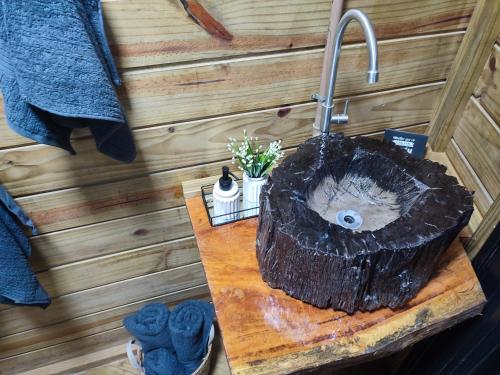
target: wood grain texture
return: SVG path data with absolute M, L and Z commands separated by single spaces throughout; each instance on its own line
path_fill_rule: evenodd
M 472 189 L 466 184 L 465 184 L 457 170 L 452 162 L 450 157 L 447 153 L 439 152 L 435 152 L 428 146 L 425 157 L 426 158 L 439 163 L 447 167 L 446 174 L 456 177 L 459 184 L 468 188 L 468 189 Z M 460 239 L 466 238 L 466 239 L 470 238 L 475 231 L 476 231 L 482 220 L 482 216 L 475 201 L 474 206 L 474 211 L 467 226 L 459 235 Z
M 95 365 L 107 361 L 111 358 L 118 358 L 123 355 L 124 345 L 129 336 L 124 328 L 118 328 L 113 330 L 105 331 L 83 338 L 52 346 L 28 353 L 16 356 L 0 361 L 0 375 L 16 375 L 20 374 L 27 375 L 63 374 L 70 369 L 88 368 L 88 366 Z
M 88 260 L 57 267 L 37 274 L 39 280 L 52 298 L 99 286 L 140 276 L 163 271 L 185 265 L 194 263 L 199 261 L 199 254 L 196 243 L 193 238 L 179 240 L 122 252 L 102 257 L 95 257 Z
M 381 309 L 371 313 L 356 313 L 351 315 L 327 309 L 318 309 L 287 296 L 282 291 L 269 288 L 261 279 L 255 255 L 256 218 L 215 228 L 210 227 L 200 196 L 186 200 L 196 236 L 222 333 L 227 355 L 233 374 L 285 374 L 301 370 L 317 368 L 322 365 L 331 364 L 339 366 L 355 361 L 366 360 L 401 349 L 425 337 L 449 327 L 469 317 L 479 314 L 485 302 L 485 298 L 468 258 L 459 242 L 455 241 L 444 256 L 441 268 L 425 288 L 404 307 L 396 311 Z M 237 240 L 228 242 L 228 238 Z
M 165 271 L 145 275 L 86 290 L 56 298 L 46 310 L 41 310 L 25 307 L 19 307 L 0 311 L 0 336 L 5 336 L 58 323 L 96 313 L 128 304 L 190 288 L 196 287 L 206 283 L 204 272 L 200 262 Z
M 458 175 L 467 188 L 475 192 L 474 201 L 481 215 L 485 215 L 489 209 L 493 201 L 491 196 L 486 189 L 456 142 L 452 139 L 446 150 L 446 154 L 456 170 Z
M 227 161 L 225 161 L 206 164 L 163 172 L 158 172 L 145 176 L 130 178 L 115 182 L 87 186 L 83 186 L 51 192 L 31 195 L 18 198 L 17 201 L 36 224 L 40 233 L 45 233 L 142 214 L 180 206 L 184 204 L 180 183 L 184 180 L 194 178 L 200 178 L 211 175 L 216 175 Z
M 207 64 L 198 64 L 182 67 L 170 67 L 126 72 L 123 77 L 124 81 L 122 96 L 127 98 L 125 104 L 130 122 L 135 127 L 207 117 L 310 101 L 310 95 L 318 90 L 322 61 L 322 48 L 291 53 L 239 59 Z M 367 61 L 367 52 L 364 43 L 343 47 L 336 89 L 337 96 L 351 95 L 425 83 L 445 79 L 462 39 L 463 32 L 451 33 L 384 41 L 379 42 L 380 81 L 372 86 L 364 81 Z
M 493 199 L 500 194 L 500 129 L 484 110 L 474 97 L 469 102 L 466 106 L 462 116 L 456 128 L 453 138 L 483 184 Z
M 33 249 L 31 261 L 39 271 L 60 265 L 124 251 L 185 237 L 193 235 L 185 207 L 180 207 L 99 223 L 33 237 L 31 241 Z
M 41 234 L 115 219 L 183 205 L 184 201 L 181 186 L 182 181 L 217 175 L 221 167 L 229 161 L 217 162 L 163 172 L 156 172 L 144 177 L 128 178 L 127 180 L 88 186 L 81 186 L 63 190 L 21 197 L 16 200 L 35 222 Z M 374 94 L 356 96 L 351 98 L 352 108 L 351 121 L 348 126 L 334 126 L 332 131 L 341 131 L 350 136 L 381 131 L 388 127 L 410 126 L 409 131 L 423 131 L 423 125 L 408 125 L 428 121 L 435 101 L 440 93 L 443 83 L 438 83 L 406 89 L 402 89 Z M 291 133 L 297 144 L 309 137 L 309 130 L 313 114 L 313 105 L 300 105 L 295 106 L 203 122 L 199 130 L 201 140 L 212 132 L 220 134 L 220 142 L 206 144 L 212 151 L 206 150 L 205 161 L 212 159 L 211 154 L 215 155 L 214 159 L 225 159 L 229 157 L 222 141 L 225 133 L 231 131 L 235 137 L 244 129 L 264 139 L 273 137 L 286 139 Z M 184 151 L 187 159 L 191 152 L 196 153 L 198 142 L 187 142 L 188 136 L 179 139 L 173 136 L 164 148 L 165 155 L 169 156 L 170 144 L 177 152 Z M 182 139 L 186 139 L 182 144 L 182 148 L 175 147 Z M 85 160 L 93 160 L 89 154 Z
M 122 327 L 122 321 L 124 317 L 135 312 L 148 303 L 163 303 L 172 306 L 188 299 L 209 299 L 209 293 L 207 285 L 201 285 L 196 287 L 187 289 L 132 303 L 122 306 L 69 320 L 53 325 L 37 328 L 12 335 L 0 338 L 0 368 L 1 366 L 1 359 L 29 352 L 35 350 L 92 335 L 100 332 Z
M 123 356 L 121 359 L 113 361 L 113 362 L 86 370 L 76 375 L 137 375 L 137 370 L 132 368 L 127 359 Z M 213 354 L 210 375 L 231 375 L 223 347 L 221 341 L 220 336 L 216 335 L 213 345 Z
M 0 151 L 0 177 L 13 195 L 39 193 L 44 191 L 105 182 L 111 180 L 122 179 L 196 164 L 213 162 L 230 158 L 226 145 L 228 136 L 241 137 L 243 129 L 264 140 L 283 139 L 283 147 L 294 147 L 311 136 L 311 125 L 314 120 L 314 104 L 304 104 L 200 121 L 142 129 L 134 133 L 139 152 L 137 160 L 132 164 L 120 164 L 96 152 L 93 140 L 87 138 L 79 139 L 73 143 L 79 155 L 72 156 L 61 150 L 48 146 L 32 146 Z M 442 83 L 438 83 L 361 95 L 352 95 L 351 100 L 351 120 L 348 126 L 334 126 L 332 131 L 345 131 L 348 136 L 376 132 L 388 127 L 401 127 L 429 121 L 433 106 L 442 89 Z M 50 226 L 61 227 L 59 216 L 67 216 L 71 223 L 73 217 L 96 211 L 100 216 L 104 210 L 116 211 L 126 207 L 119 204 L 127 197 L 117 197 L 119 191 L 103 193 L 101 187 L 89 187 L 73 192 L 73 196 L 83 193 L 87 196 L 81 198 L 80 203 L 64 212 L 58 192 L 43 196 L 41 200 L 51 199 L 53 203 L 48 207 L 43 206 L 46 212 L 36 213 L 30 207 L 24 206 L 42 226 L 47 221 Z M 195 169 L 167 172 L 157 182 L 157 177 L 145 178 L 135 181 L 131 180 L 131 185 L 123 191 L 130 195 L 132 184 L 141 183 L 138 189 L 146 192 L 140 194 L 155 194 L 150 190 L 160 183 L 166 186 L 160 197 L 179 197 L 176 185 L 190 173 L 200 175 L 205 170 L 213 168 L 201 166 Z M 94 205 L 81 202 L 89 202 L 102 194 L 102 199 Z M 21 200 L 22 204 L 39 198 L 35 197 Z M 109 185 L 113 189 L 122 185 L 118 183 Z M 52 205 L 61 210 L 53 212 Z
M 119 326 L 120 316 L 148 301 L 181 299 L 193 290 L 206 288 L 203 270 L 199 264 L 181 265 L 195 260 L 195 249 L 182 240 L 164 260 L 166 242 L 193 234 L 187 218 L 180 187 L 181 181 L 214 175 L 227 160 L 224 146 L 228 132 L 236 136 L 245 127 L 264 138 L 286 138 L 292 148 L 310 136 L 314 105 L 309 103 L 309 95 L 317 89 L 330 0 L 294 0 L 285 3 L 273 1 L 200 1 L 235 37 L 231 44 L 216 40 L 188 18 L 177 0 L 103 0 L 108 35 L 125 83 L 120 93 L 136 137 L 140 156 L 132 166 L 119 165 L 98 154 L 88 132 L 75 132 L 76 157 L 46 146 L 38 146 L 8 129 L 0 97 L 0 182 L 7 185 L 39 226 L 43 235 L 33 238 L 34 252 L 33 262 L 42 280 L 57 297 L 47 311 L 0 306 L 0 356 L 13 355 L 0 361 L 0 374 L 10 375 L 25 371 L 29 374 L 72 373 L 123 354 L 123 342 L 128 335 Z M 354 96 L 350 125 L 344 129 L 350 135 L 379 134 L 384 127 L 424 129 L 442 87 L 476 0 L 400 0 L 389 2 L 366 0 L 346 0 L 346 7 L 364 9 L 374 22 L 381 45 L 385 70 L 378 86 L 368 87 L 363 83 L 366 54 L 363 44 L 351 44 L 363 40 L 359 26 L 350 26 L 346 36 L 347 45 L 343 52 L 339 92 L 341 96 Z M 431 82 L 436 84 L 410 87 Z
M 496 44 L 493 49 L 491 55 L 485 65 L 483 72 L 480 77 L 476 87 L 474 91 L 474 95 L 480 103 L 497 124 L 500 124 L 500 45 Z
M 175 1 L 150 0 L 146 3 L 141 0 L 103 1 L 104 13 L 112 48 L 118 63 L 122 67 L 136 67 L 222 57 L 243 55 L 324 45 L 329 18 L 331 0 L 300 0 L 288 1 L 285 7 L 282 2 L 276 1 L 255 0 L 251 2 L 206 0 L 201 2 L 208 12 L 224 25 L 234 37 L 231 42 L 222 41 L 211 36 L 189 18 L 180 4 Z M 388 2 L 359 0 L 346 0 L 344 9 L 359 8 L 366 12 L 372 21 L 379 40 L 384 39 L 430 33 L 465 29 L 475 5 L 475 0 L 423 0 L 416 3 L 411 0 L 401 0 Z M 361 29 L 357 25 L 351 27 L 346 36 L 346 41 L 351 42 L 364 40 Z
M 124 86 L 119 90 L 131 127 L 140 128 L 147 126 L 169 123 L 275 107 L 310 101 L 310 95 L 318 90 L 322 61 L 322 48 L 285 54 L 270 55 L 259 58 L 252 57 L 219 62 L 158 68 L 126 72 L 123 76 Z M 463 36 L 463 32 L 457 32 L 379 42 L 380 66 L 380 82 L 371 86 L 364 82 L 367 58 L 365 45 L 360 44 L 343 47 L 336 92 L 338 96 L 352 95 L 426 83 L 445 79 Z M 78 154 L 90 150 L 97 154 L 93 140 L 88 136 L 88 141 L 76 147 Z M 15 147 L 17 140 L 26 145 L 26 139 L 8 136 L 5 142 L 0 139 L 0 147 Z M 10 164 L 17 162 L 14 154 L 11 159 L 0 159 L 0 170 L 6 173 Z M 17 148 L 20 153 L 27 149 L 38 159 L 45 156 L 30 148 Z M 53 162 L 66 153 L 61 151 L 61 155 L 53 156 Z M 6 175 L 4 179 L 10 180 L 14 175 Z M 7 129 L 6 125 L 0 124 L 2 128 Z
M 496 226 L 499 225 L 500 219 L 500 196 L 497 196 L 490 209 L 485 215 L 483 220 L 480 225 L 474 233 L 472 237 L 466 242 L 465 247 L 468 252 L 470 257 L 473 258 L 477 255 L 485 243 L 489 238 Z
M 186 199 L 201 196 L 201 186 L 215 183 L 220 176 L 218 175 L 208 177 L 190 180 L 182 181 L 182 187 L 183 195 Z M 416 133 L 423 134 L 428 127 L 428 123 L 424 123 L 407 127 L 399 128 L 403 130 Z M 445 165 L 449 162 L 444 153 L 432 153 L 431 159 L 436 158 L 438 162 Z M 384 132 L 377 132 L 363 135 L 369 137 L 382 140 Z M 285 150 L 285 157 L 291 154 L 297 150 L 297 148 Z M 242 177 L 241 171 L 234 171 L 234 174 L 240 178 Z M 455 176 L 454 172 L 450 174 Z
M 478 0 L 464 39 L 455 59 L 440 102 L 437 106 L 431 122 L 430 139 L 430 144 L 435 151 L 444 151 L 453 135 L 466 105 L 483 70 L 484 65 L 488 58 L 495 40 L 500 32 L 500 1 Z

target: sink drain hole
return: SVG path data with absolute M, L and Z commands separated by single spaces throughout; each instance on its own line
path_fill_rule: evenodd
M 351 216 L 350 215 L 346 215 L 344 218 L 344 221 L 348 223 L 349 224 L 350 224 L 354 223 L 355 219 Z
M 336 220 L 337 224 L 347 229 L 351 229 L 352 230 L 360 228 L 363 222 L 363 221 L 359 213 L 353 210 L 342 210 L 338 212 L 336 216 Z

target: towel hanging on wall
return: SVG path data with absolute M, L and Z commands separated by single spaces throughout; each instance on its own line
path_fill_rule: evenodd
M 33 234 L 37 233 L 36 229 L 33 223 L 17 204 L 4 188 L 0 185 L 0 303 L 24 305 L 31 305 L 45 307 L 50 304 L 51 301 L 47 293 L 39 283 L 36 277 L 31 269 L 27 259 L 31 254 L 31 248 L 28 239 L 22 229 L 21 224 L 30 228 Z
M 88 127 L 95 139 L 98 150 L 119 161 L 130 162 L 134 160 L 136 153 L 132 135 L 114 88 L 121 83 L 107 43 L 103 23 L 100 0 L 38 0 L 22 1 L 0 0 L 0 87 L 4 96 L 4 105 L 9 126 L 19 134 L 41 143 L 60 147 L 74 154 L 70 141 L 72 129 Z

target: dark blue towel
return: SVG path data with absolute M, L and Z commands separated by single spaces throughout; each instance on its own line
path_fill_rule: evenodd
M 36 229 L 31 221 L 25 214 L 3 187 L 0 186 L 0 303 L 27 305 L 31 305 L 45 307 L 49 305 L 51 301 L 48 295 L 40 284 L 32 271 L 27 259 L 31 254 L 31 248 L 28 239 L 22 229 L 20 222 L 30 227 L 35 235 Z
M 179 362 L 173 353 L 166 349 L 161 348 L 149 352 L 145 354 L 144 363 L 144 367 L 146 375 L 183 375 L 185 374 L 183 366 Z
M 132 135 L 117 97 L 114 86 L 120 82 L 106 39 L 103 24 L 100 0 L 49 0 L 7 1 L 1 0 L 0 5 L 0 87 L 4 96 L 4 105 L 9 126 L 19 134 L 41 143 L 57 146 L 74 153 L 70 140 L 72 129 L 88 127 L 95 139 L 98 150 L 119 161 L 130 162 L 134 160 L 136 153 Z
M 211 329 L 213 324 L 214 314 L 213 306 L 208 303 L 201 301 L 186 301 L 176 306 L 171 314 L 168 325 L 171 333 L 172 341 L 177 357 L 184 367 L 187 374 L 191 374 L 198 368 L 207 352 L 209 338 Z
M 165 305 L 158 303 L 146 305 L 136 313 L 125 318 L 123 323 L 126 328 L 141 344 L 143 351 L 146 352 L 159 348 L 173 349 L 172 343 L 168 326 L 168 322 L 170 313 Z

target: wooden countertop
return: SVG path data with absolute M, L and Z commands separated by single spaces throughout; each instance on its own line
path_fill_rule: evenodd
M 257 219 L 251 219 L 217 227 L 211 227 L 201 197 L 189 194 L 186 203 L 200 251 L 230 367 L 233 375 L 260 374 L 270 375 L 302 372 L 322 366 L 340 367 L 365 361 L 398 351 L 412 344 L 480 313 L 486 301 L 480 285 L 465 251 L 457 239 L 444 256 L 439 270 L 423 290 L 403 308 L 396 310 L 382 309 L 369 313 L 358 312 L 352 315 L 329 309 L 319 309 L 288 296 L 282 290 L 270 288 L 261 278 L 255 253 Z

